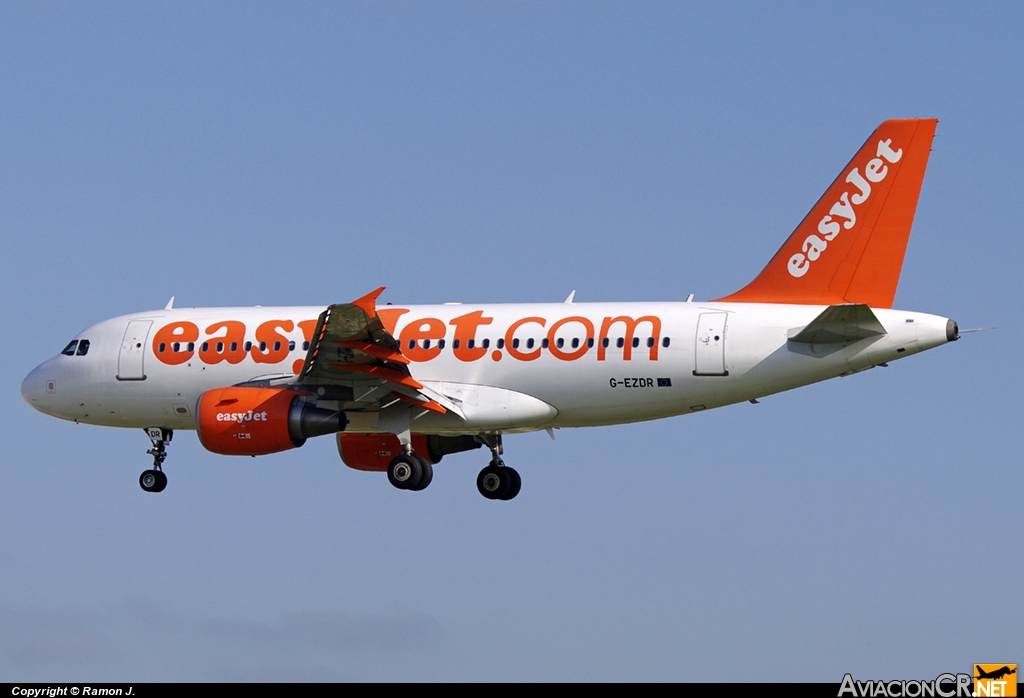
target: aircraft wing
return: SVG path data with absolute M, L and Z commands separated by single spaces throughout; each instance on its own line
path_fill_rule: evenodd
M 305 360 L 296 383 L 298 387 L 328 389 L 333 386 L 351 388 L 354 402 L 374 403 L 383 399 L 396 398 L 412 405 L 443 414 L 449 410 L 461 416 L 461 411 L 451 400 L 424 386 L 411 375 L 408 358 L 402 355 L 399 343 L 385 328 L 376 310 L 376 299 L 385 288 L 381 287 L 351 303 L 331 305 L 319 316 Z

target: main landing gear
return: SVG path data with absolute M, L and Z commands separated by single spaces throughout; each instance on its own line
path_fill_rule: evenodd
M 519 473 L 514 469 L 505 465 L 500 457 L 503 451 L 501 433 L 476 435 L 472 438 L 479 444 L 487 445 L 492 454 L 491 462 L 481 470 L 477 478 L 478 489 L 485 498 L 493 500 L 510 500 L 516 497 L 521 489 L 521 479 Z M 407 444 L 401 454 L 392 459 L 387 467 L 388 478 L 392 485 L 399 489 L 416 491 L 425 489 L 433 479 L 433 469 L 431 463 L 417 454 Z M 470 446 L 446 452 L 454 452 L 479 447 L 470 442 Z
M 149 427 L 144 430 L 154 446 L 146 453 L 153 456 L 153 468 L 142 473 L 139 479 L 140 486 L 143 490 L 149 492 L 160 492 L 164 490 L 167 484 L 167 477 L 162 471 L 162 463 L 167 458 L 166 444 L 172 440 L 173 430 L 156 427 Z
M 417 491 L 425 489 L 433 479 L 433 468 L 429 461 L 415 454 L 409 446 L 405 451 L 390 462 L 388 468 L 388 478 L 392 485 L 399 489 Z
M 503 452 L 501 434 L 483 435 L 479 437 L 491 451 L 492 457 L 490 464 L 481 470 L 477 478 L 478 491 L 486 498 L 494 500 L 510 500 L 517 496 L 521 488 L 521 479 L 519 473 L 514 469 L 505 465 L 500 457 Z

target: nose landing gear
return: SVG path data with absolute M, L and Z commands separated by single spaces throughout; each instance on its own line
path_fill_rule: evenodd
M 139 479 L 139 484 L 144 491 L 151 492 L 160 492 L 164 490 L 167 484 L 167 477 L 162 471 L 162 463 L 167 458 L 166 444 L 172 440 L 173 430 L 156 427 L 149 427 L 144 430 L 154 446 L 146 453 L 153 456 L 153 468 L 142 473 Z
M 501 434 L 493 434 L 479 437 L 492 452 L 492 459 L 489 465 L 481 470 L 477 479 L 478 490 L 487 499 L 508 501 L 517 496 L 521 488 L 521 477 L 515 469 L 505 465 L 500 457 L 503 451 Z

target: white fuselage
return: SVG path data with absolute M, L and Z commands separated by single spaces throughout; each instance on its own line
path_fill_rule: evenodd
M 824 348 L 788 341 L 827 306 L 738 303 L 569 303 L 549 304 L 385 306 L 378 310 L 410 362 L 412 377 L 457 404 L 463 414 L 426 412 L 413 421 L 414 432 L 448 434 L 527 431 L 546 428 L 595 426 L 657 419 L 741 402 L 875 366 L 948 342 L 947 318 L 886 308 L 873 311 L 887 334 Z M 324 307 L 168 309 L 119 317 L 96 324 L 76 337 L 90 342 L 86 355 L 58 355 L 33 370 L 22 383 L 22 396 L 36 409 L 67 420 L 107 426 L 194 429 L 197 399 L 207 390 L 268 377 L 283 381 L 298 374 L 315 321 Z M 349 412 L 349 431 L 377 432 L 376 411 Z

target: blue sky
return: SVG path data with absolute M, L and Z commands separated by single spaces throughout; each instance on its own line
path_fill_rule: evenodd
M 1010 3 L 742 3 L 54 4 L 6 3 L 0 25 L 0 318 L 3 324 L 0 405 L 0 680 L 723 680 L 811 680 L 927 678 L 982 662 L 1022 662 L 1021 471 L 1021 193 L 1024 183 L 1024 7 Z M 485 501 L 475 490 L 480 452 L 447 457 L 418 496 L 393 490 L 383 476 L 346 469 L 328 437 L 258 460 L 221 458 L 203 450 L 192 432 L 176 433 L 167 466 L 171 485 L 158 497 L 138 489 L 149 443 L 142 432 L 73 425 L 33 412 L 19 397 L 20 380 L 80 330 L 109 316 L 162 307 L 173 294 L 179 306 L 322 304 L 349 301 L 380 285 L 393 303 L 561 301 L 574 288 L 578 301 L 715 299 L 752 279 L 876 126 L 888 117 L 940 118 L 895 306 L 953 317 L 962 328 L 998 326 L 890 367 L 707 413 L 643 424 L 509 437 L 504 458 L 524 476 L 523 493 L 510 505 Z

